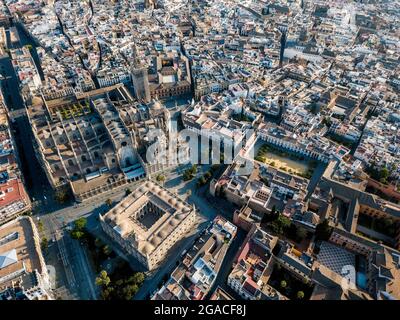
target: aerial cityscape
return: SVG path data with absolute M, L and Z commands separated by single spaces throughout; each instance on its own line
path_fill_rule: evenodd
M 0 300 L 188 300 L 201 301 L 296 300 L 400 300 L 400 0 L 387 0 L 0 0 Z

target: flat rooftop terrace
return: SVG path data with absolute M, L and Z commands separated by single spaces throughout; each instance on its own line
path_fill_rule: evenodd
M 42 267 L 40 261 L 40 253 L 38 250 L 39 243 L 34 238 L 33 223 L 31 219 L 32 218 L 22 217 L 0 227 L 0 256 L 3 256 L 15 249 L 16 253 L 16 261 L 11 263 L 0 269 L 0 279 L 23 268 L 29 273 L 35 270 L 42 274 Z M 4 282 L 0 284 L 0 288 L 8 283 Z

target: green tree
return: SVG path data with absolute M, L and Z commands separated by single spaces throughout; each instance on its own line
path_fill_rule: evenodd
M 112 253 L 112 250 L 109 245 L 105 245 L 102 250 L 105 255 L 108 256 Z
M 105 204 L 109 207 L 111 207 L 112 203 L 112 200 L 111 199 L 107 199 L 106 201 L 105 199 Z
M 261 156 L 256 156 L 255 159 L 257 161 L 264 163 L 266 159 L 265 157 Z
M 278 220 L 282 226 L 283 228 L 287 228 L 290 227 L 291 223 L 289 218 L 286 217 L 281 214 L 280 214 L 278 218 Z
M 135 284 L 131 284 L 133 285 L 126 285 L 126 286 L 122 288 L 122 298 L 126 300 L 132 300 L 133 296 L 136 294 L 139 289 L 139 287 Z
M 41 247 L 43 250 L 47 250 L 48 248 L 48 239 L 45 237 L 43 237 L 41 243 Z
M 79 230 L 72 230 L 71 232 L 71 236 L 73 239 L 80 240 L 84 238 L 85 234 L 83 231 Z
M 284 289 L 287 287 L 287 282 L 284 280 L 283 279 L 280 283 L 280 287 Z
M 388 169 L 385 167 L 381 169 L 380 174 L 381 178 L 387 179 L 388 178 L 390 173 Z
M 42 221 L 40 219 L 38 223 L 38 228 L 39 232 L 43 232 L 44 230 L 44 226 Z
M 296 232 L 296 236 L 298 240 L 299 238 L 299 241 L 301 241 L 306 238 L 307 234 L 307 232 L 304 228 L 300 227 L 297 227 Z
M 110 284 L 111 281 L 107 273 L 107 271 L 103 270 L 102 270 L 99 275 L 96 279 L 95 281 L 97 286 L 106 287 Z
M 101 248 L 103 245 L 103 241 L 102 243 L 101 239 L 97 238 L 95 240 L 95 245 L 97 248 Z
M 58 203 L 63 204 L 69 201 L 69 196 L 70 196 L 68 191 L 64 189 L 59 189 L 61 190 L 56 191 L 55 196 L 54 194 L 55 199 Z
M 291 223 L 290 219 L 286 217 L 281 214 L 279 214 L 278 218 L 271 223 L 271 228 L 275 233 L 279 234 L 283 234 L 288 230 L 291 225 Z
M 261 223 L 262 224 L 266 224 L 276 220 L 279 216 L 279 212 L 276 210 L 276 206 L 274 205 L 273 205 L 269 214 L 265 213 L 263 216 Z
M 145 279 L 145 277 L 143 273 L 142 272 L 138 272 L 136 273 L 130 278 L 130 282 L 135 283 L 133 284 L 141 285 Z
M 325 219 L 324 221 L 320 223 L 316 226 L 316 230 L 315 235 L 317 240 L 325 240 L 325 241 L 329 240 L 330 236 L 332 232 L 332 227 L 329 226 L 329 224 L 328 220 Z
M 205 176 L 201 176 L 198 181 L 198 184 L 201 186 L 205 185 L 207 181 L 206 180 L 204 177 Z
M 385 184 L 387 184 L 387 179 L 389 178 L 390 174 L 389 170 L 385 167 L 381 169 L 379 173 L 379 181 Z
M 87 223 L 87 219 L 83 217 L 82 217 L 78 219 L 74 222 L 75 228 L 77 230 L 82 230 L 86 227 Z
M 303 291 L 298 291 L 297 294 L 297 299 L 303 299 L 304 297 L 305 296 Z
M 105 287 L 107 288 L 103 288 L 101 292 L 101 298 L 104 300 L 111 300 L 113 292 L 114 292 L 114 288 L 112 287 Z
M 183 179 L 184 181 L 188 181 L 192 179 L 193 177 L 192 171 L 189 169 L 187 170 L 185 170 L 183 174 Z

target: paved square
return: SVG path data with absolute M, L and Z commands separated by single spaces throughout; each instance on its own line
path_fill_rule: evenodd
M 344 249 L 340 247 L 327 242 L 322 242 L 318 256 L 318 261 L 325 266 L 329 268 L 336 273 L 341 274 L 344 266 L 350 265 L 355 267 L 355 255 Z

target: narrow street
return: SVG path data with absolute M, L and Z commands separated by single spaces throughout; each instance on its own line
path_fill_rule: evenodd
M 79 268 L 79 272 L 75 272 L 81 276 L 81 281 L 78 282 L 79 291 L 85 291 L 81 296 L 86 293 L 88 300 L 97 300 L 97 291 L 95 285 L 95 281 L 96 275 L 91 268 L 91 265 L 88 259 L 87 253 L 84 247 L 77 240 L 69 239 L 71 243 L 71 251 L 76 254 L 72 256 L 72 260 L 76 260 L 74 264 L 74 268 Z
M 227 284 L 227 279 L 232 269 L 235 257 L 241 248 L 246 237 L 247 233 L 242 229 L 238 228 L 236 236 L 230 246 L 228 250 L 221 266 L 220 270 L 214 283 L 205 299 L 208 300 L 217 287 L 220 287 L 226 291 L 231 291 Z
M 25 104 L 19 92 L 19 83 L 10 59 L 8 57 L 0 60 L 0 70 L 4 79 L 1 84 L 3 91 L 8 93 L 4 95 L 8 107 L 10 111 L 15 111 L 16 117 L 11 119 L 11 125 L 17 147 L 17 151 L 21 162 L 21 167 L 27 191 L 35 205 L 48 210 L 52 210 L 56 204 L 52 202 L 53 196 L 53 192 L 48 182 L 47 177 L 37 161 L 34 150 L 33 141 L 33 134 L 27 117 L 24 112 L 18 112 L 25 110 Z M 34 47 L 33 41 L 29 41 L 24 32 L 20 32 L 21 43 L 20 46 L 28 44 L 32 45 L 31 53 L 34 59 L 36 51 Z M 38 70 L 42 71 L 39 65 Z

